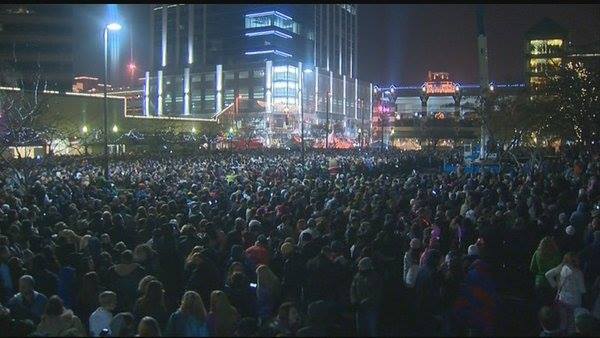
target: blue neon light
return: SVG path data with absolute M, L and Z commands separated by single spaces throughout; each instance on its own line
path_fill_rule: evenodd
M 282 56 L 287 57 L 292 57 L 292 55 L 288 53 L 283 52 L 278 50 L 265 50 L 261 51 L 255 51 L 245 52 L 245 55 L 250 55 L 267 54 L 271 53 Z
M 517 83 L 513 84 L 493 84 L 495 87 L 500 88 L 506 88 L 504 87 L 513 88 L 518 88 L 525 87 L 525 84 Z M 422 88 L 424 86 L 395 86 L 394 84 L 394 90 L 418 89 Z M 481 86 L 478 84 L 461 84 L 455 84 L 461 88 L 478 88 Z M 376 87 L 382 90 L 387 90 L 391 89 L 391 85 L 390 87 Z
M 268 30 L 270 31 L 265 31 L 251 32 L 245 33 L 245 36 L 249 37 L 267 35 L 276 35 L 287 39 L 291 39 L 292 37 L 293 36 L 274 30 Z
M 292 55 L 291 54 L 276 50 L 275 49 L 274 54 L 286 57 L 292 57 Z
M 267 11 L 269 12 L 252 13 L 244 15 L 247 17 L 258 17 L 270 15 L 275 15 L 288 20 L 293 20 L 292 18 L 284 14 L 277 11 Z

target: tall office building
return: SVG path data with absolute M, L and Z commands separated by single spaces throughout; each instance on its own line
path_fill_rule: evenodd
M 524 53 L 525 57 L 525 75 L 526 85 L 530 86 L 535 89 L 544 83 L 547 75 L 551 75 L 562 63 L 568 51 L 569 43 L 568 30 L 563 27 L 553 20 L 548 18 L 545 18 L 533 26 L 526 32 L 525 39 Z
M 150 22 L 151 69 L 145 73 L 144 105 L 140 114 L 162 116 L 189 116 L 207 118 L 218 114 L 241 99 L 249 103 L 245 113 L 240 113 L 241 104 L 235 107 L 240 119 L 259 121 L 273 134 L 289 134 L 298 129 L 300 109 L 304 109 L 306 122 L 319 124 L 326 120 L 328 110 L 330 122 L 341 124 L 349 134 L 357 134 L 357 121 L 362 119 L 362 113 L 369 122 L 372 85 L 357 80 L 357 6 L 348 4 L 288 5 L 270 4 L 266 5 L 172 4 L 170 5 L 150 5 Z
M 34 74 L 40 74 L 43 82 L 48 90 L 70 90 L 73 78 L 73 22 L 71 6 L 63 5 L 30 4 L 22 5 L 0 5 L 0 64 L 15 69 L 23 79 L 25 86 L 31 85 Z
M 558 69 L 562 64 L 577 63 L 592 71 L 598 71 L 600 68 L 600 40 L 578 45 L 574 45 L 571 41 L 570 31 L 553 20 L 548 18 L 544 18 L 533 26 L 527 32 L 525 36 L 524 56 L 524 60 L 526 84 L 533 89 L 536 89 L 543 85 L 548 76 L 555 76 Z

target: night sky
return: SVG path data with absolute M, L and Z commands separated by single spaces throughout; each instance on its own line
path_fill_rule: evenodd
M 361 5 L 359 9 L 358 47 L 359 51 L 359 78 L 380 85 L 400 84 L 405 85 L 420 84 L 425 80 L 428 70 L 449 72 L 453 80 L 464 84 L 477 82 L 477 62 L 475 5 L 430 4 L 424 5 Z M 528 29 L 544 17 L 549 17 L 570 30 L 573 44 L 589 43 L 600 40 L 600 5 L 561 5 L 555 4 L 515 5 L 485 4 L 485 15 L 490 73 L 490 79 L 497 82 L 521 82 L 523 77 L 523 36 Z M 90 75 L 101 76 L 103 68 L 101 31 L 104 18 L 119 18 L 125 28 L 111 39 L 120 49 L 114 49 L 113 64 L 118 65 L 110 77 L 118 82 L 127 83 L 126 66 L 130 58 L 132 41 L 134 60 L 138 67 L 137 76 L 142 76 L 148 62 L 148 5 L 106 5 L 95 4 L 91 5 L 75 5 L 77 40 L 75 67 L 76 75 Z

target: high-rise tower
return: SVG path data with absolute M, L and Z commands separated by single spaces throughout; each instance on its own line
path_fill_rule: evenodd
M 150 5 L 150 27 L 151 65 L 145 76 L 143 115 L 161 117 L 214 118 L 235 110 L 236 122 L 253 124 L 262 130 L 268 130 L 270 139 L 275 139 L 277 134 L 289 138 L 290 132 L 298 130 L 303 115 L 306 124 L 321 124 L 328 120 L 349 137 L 356 135 L 366 119 L 369 124 L 371 112 L 371 84 L 357 79 L 357 4 L 257 4 L 239 5 L 211 4 L 205 5 L 187 4 Z

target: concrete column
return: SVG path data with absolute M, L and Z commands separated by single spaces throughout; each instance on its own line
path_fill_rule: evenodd
M 184 100 L 183 105 L 184 103 L 183 112 L 184 110 L 184 115 L 190 115 L 190 105 L 191 101 L 190 94 L 190 69 L 191 68 L 188 67 L 184 68 L 184 85 L 183 92 Z
M 158 70 L 157 75 L 158 79 L 157 90 L 158 97 L 157 106 L 157 116 L 161 116 L 163 112 L 163 72 L 162 70 Z
M 143 115 L 145 116 L 149 116 L 150 114 L 149 108 L 150 80 L 150 72 L 146 70 L 145 75 L 144 98 L 144 108 Z
M 216 93 L 216 100 L 215 102 L 216 106 L 215 108 L 217 114 L 219 112 L 224 108 L 222 107 L 223 103 L 222 97 L 223 99 L 222 90 L 222 82 L 223 78 L 222 73 L 222 66 L 223 65 L 220 64 L 216 65 L 216 76 L 215 83 L 216 89 L 215 87 Z

